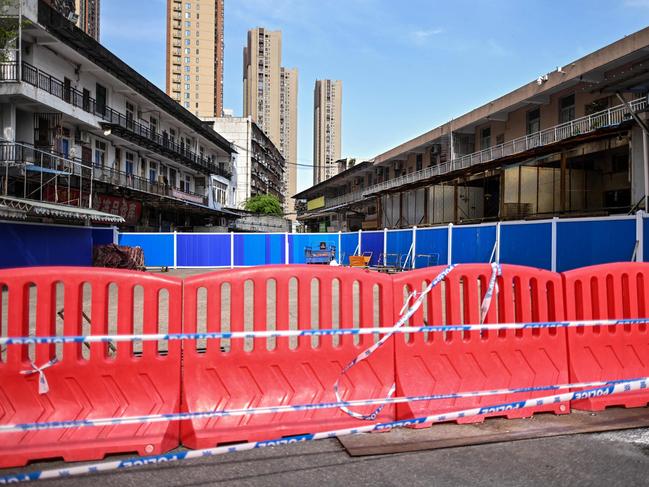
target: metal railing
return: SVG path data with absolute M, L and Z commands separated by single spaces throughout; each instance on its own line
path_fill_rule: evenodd
M 8 168 L 12 165 L 19 166 L 36 166 L 42 170 L 55 171 L 61 175 L 77 176 L 131 189 L 138 191 L 205 205 L 208 203 L 206 195 L 181 190 L 160 182 L 154 181 L 109 167 L 96 166 L 87 161 L 83 161 L 77 158 L 69 158 L 56 152 L 37 148 L 25 143 L 0 142 L 0 163 Z
M 525 136 L 467 155 L 459 157 L 445 163 L 430 167 L 377 184 L 362 191 L 364 197 L 390 189 L 428 179 L 435 176 L 441 175 L 499 159 L 505 157 L 519 154 L 532 149 L 548 145 L 579 135 L 590 133 L 602 128 L 617 125 L 631 118 L 629 111 L 624 104 L 583 117 Z M 644 110 L 647 106 L 647 98 L 643 97 L 628 103 L 633 111 Z
M 183 143 L 179 143 L 166 134 L 154 130 L 131 117 L 117 111 L 91 97 L 88 91 L 82 92 L 70 86 L 66 86 L 64 82 L 38 69 L 27 62 L 22 62 L 22 81 L 40 89 L 72 105 L 100 118 L 109 124 L 122 128 L 133 134 L 152 142 L 163 150 L 170 151 L 179 156 L 186 162 L 192 163 L 209 171 L 214 174 L 220 175 L 230 179 L 232 172 L 220 167 L 211 157 L 206 157 L 191 150 Z M 13 67 L 6 65 L 0 66 L 0 81 L 18 75 L 17 71 L 18 67 L 15 63 Z
M 359 201 L 363 199 L 363 191 L 356 191 L 332 198 L 331 199 L 325 198 L 325 202 L 324 209 L 330 208 L 341 205 L 353 203 Z

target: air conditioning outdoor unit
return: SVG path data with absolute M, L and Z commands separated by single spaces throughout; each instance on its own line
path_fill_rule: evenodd
M 90 134 L 89 132 L 85 131 L 80 131 L 79 136 L 79 142 L 82 144 L 89 144 L 91 143 Z

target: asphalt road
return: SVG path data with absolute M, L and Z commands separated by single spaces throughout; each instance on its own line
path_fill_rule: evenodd
M 361 486 L 456 486 L 460 485 L 497 486 L 566 486 L 644 486 L 649 484 L 649 429 L 609 433 L 579 435 L 402 454 L 352 458 L 344 450 L 338 441 L 334 439 L 237 453 L 170 464 L 135 468 L 127 470 L 39 483 L 48 486 L 148 486 L 206 486 L 215 485 L 238 486 L 321 486 L 328 485 Z M 27 470 L 54 468 L 68 464 L 54 462 L 31 465 Z

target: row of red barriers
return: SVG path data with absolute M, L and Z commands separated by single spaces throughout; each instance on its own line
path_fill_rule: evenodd
M 391 276 L 361 270 L 319 266 L 270 266 L 200 275 L 183 280 L 136 272 L 77 268 L 43 268 L 0 271 L 0 333 L 4 336 L 204 332 L 388 326 L 397 321 L 405 297 L 413 290 L 422 290 L 444 267 L 429 268 Z M 365 335 L 235 340 L 184 341 L 107 344 L 10 346 L 0 352 L 0 424 L 40 422 L 328 402 L 335 401 L 333 386 L 345 365 L 375 342 L 376 336 Z M 367 360 L 358 364 L 340 380 L 343 399 L 382 398 L 396 382 L 398 396 L 552 385 L 561 383 L 619 379 L 649 376 L 649 333 L 646 324 L 620 327 L 548 328 L 478 332 L 441 332 L 393 336 Z M 0 445 L 0 467 L 19 466 L 36 459 L 62 457 L 66 460 L 93 460 L 115 452 L 161 453 L 182 444 L 194 448 L 351 427 L 361 423 L 338 409 L 227 417 L 191 421 L 55 430 L 5 434 Z M 649 264 L 606 264 L 560 274 L 505 264 L 485 323 L 646 317 L 649 310 Z M 486 263 L 459 265 L 426 298 L 424 305 L 411 319 L 409 324 L 477 324 L 492 270 Z M 412 403 L 386 407 L 376 421 L 393 420 L 528 398 L 527 394 Z M 643 406 L 649 402 L 649 394 L 642 392 L 506 412 L 507 417 L 528 416 L 541 410 L 567 414 L 571 408 L 598 410 L 610 405 Z M 57 362 L 44 369 L 50 392 L 39 395 L 37 370 L 56 358 Z M 357 412 L 368 413 L 375 408 L 370 406 Z

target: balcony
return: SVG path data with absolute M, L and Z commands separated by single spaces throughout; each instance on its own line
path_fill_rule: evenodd
M 97 104 L 96 100 L 87 94 L 70 87 L 66 88 L 63 82 L 25 62 L 22 67 L 22 80 L 27 83 L 52 95 L 103 120 L 99 125 L 105 130 L 109 130 L 117 136 L 153 151 L 179 163 L 205 173 L 214 174 L 230 179 L 231 175 L 230 171 L 217 165 L 213 159 L 198 154 L 172 139 L 165 134 L 152 130 L 147 126 L 105 105 Z M 11 73 L 0 70 L 0 76 Z
M 371 186 L 363 191 L 363 197 L 367 197 L 378 193 L 405 185 L 427 180 L 433 177 L 454 172 L 478 165 L 494 161 L 501 158 L 521 154 L 529 150 L 546 146 L 580 135 L 591 133 L 604 128 L 614 126 L 630 119 L 630 113 L 624 104 L 565 123 L 467 155 L 459 157 L 445 163 L 430 167 Z M 632 110 L 637 111 L 645 109 L 648 105 L 646 96 L 629 103 Z
M 108 167 L 101 167 L 76 159 L 70 159 L 53 151 L 42 150 L 25 143 L 0 142 L 0 164 L 9 166 L 33 166 L 50 173 L 55 172 L 62 176 L 81 176 L 86 179 L 97 181 L 146 193 L 206 206 L 208 201 L 205 195 L 183 191 L 160 182 L 153 182 L 144 178 Z

